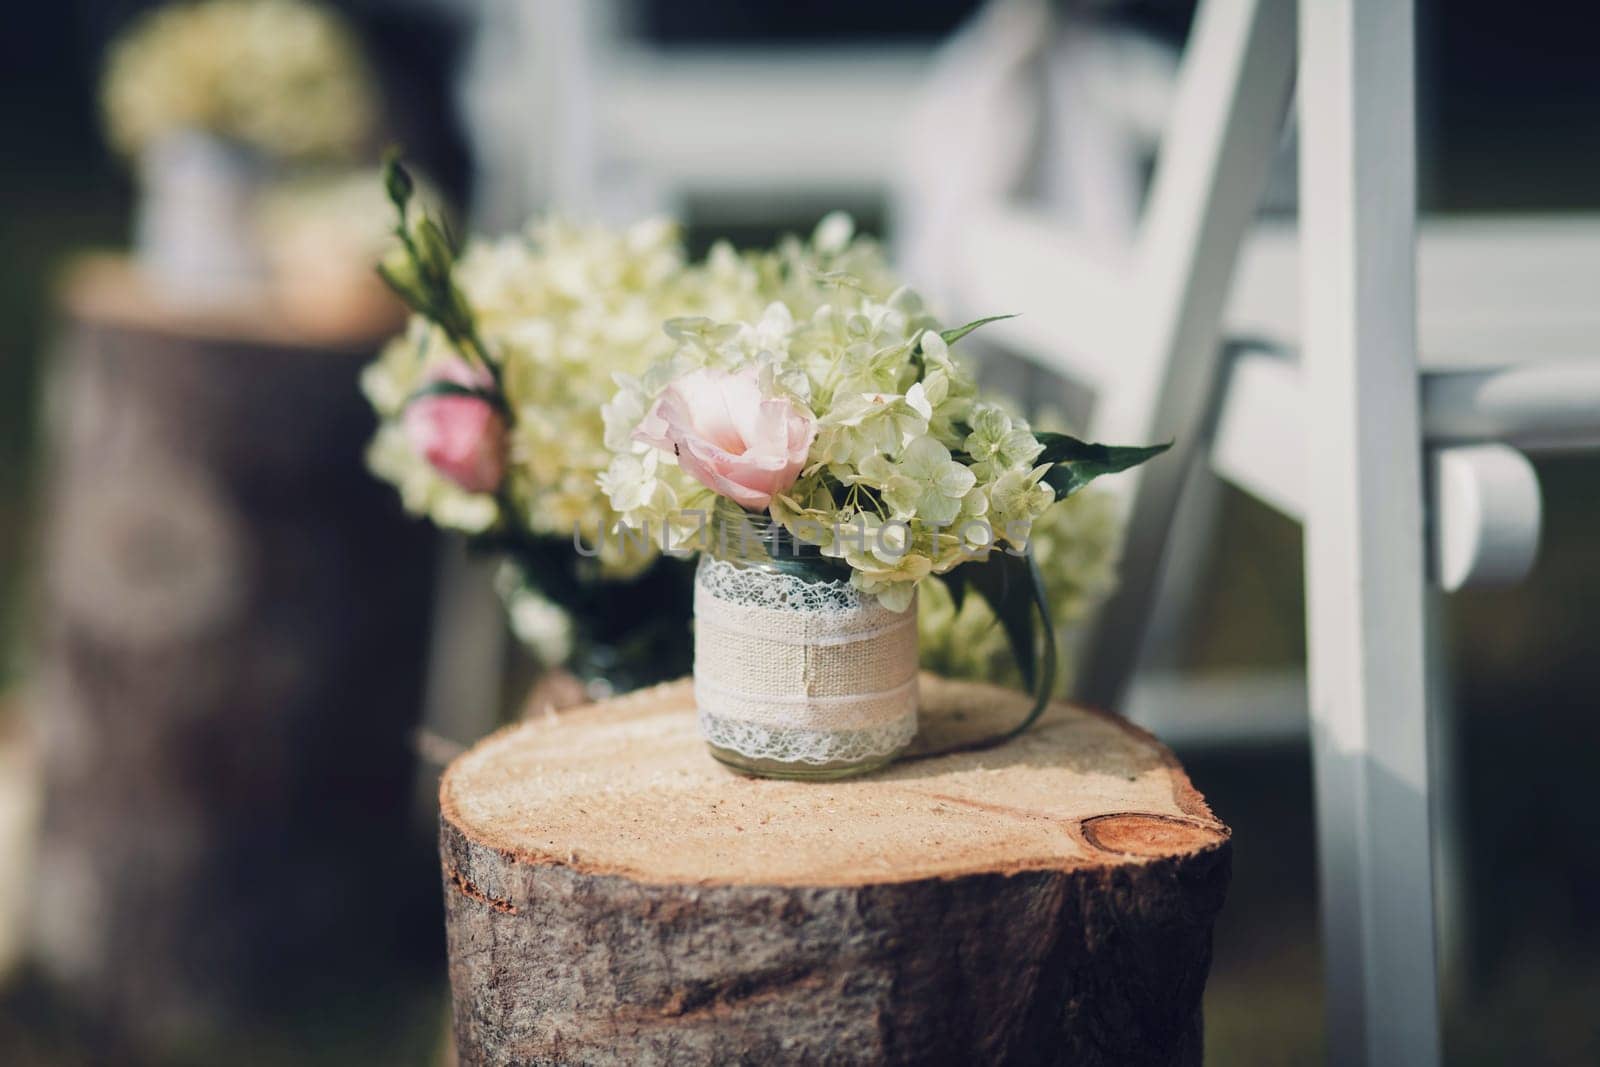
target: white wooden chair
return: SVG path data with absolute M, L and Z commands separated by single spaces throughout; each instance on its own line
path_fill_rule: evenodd
M 895 171 L 896 131 L 921 84 L 931 47 L 925 45 L 655 48 L 629 31 L 630 5 L 620 0 L 481 0 L 474 73 L 464 87 L 464 100 L 487 164 L 477 201 L 488 222 L 508 226 L 552 205 L 593 217 L 631 219 L 657 210 L 682 214 L 690 197 L 714 200 L 720 213 L 735 218 L 742 207 L 760 222 L 770 218 L 774 197 L 797 198 L 820 214 L 838 201 L 881 196 Z
M 1178 440 L 1172 455 L 1124 482 L 1131 519 L 1120 595 L 1105 609 L 1081 668 L 1080 698 L 1121 709 L 1154 602 L 1186 470 L 1201 464 L 1306 525 L 1310 726 L 1314 755 L 1331 1063 L 1428 1064 L 1439 1060 L 1429 740 L 1429 583 L 1444 590 L 1520 578 L 1534 559 L 1541 499 L 1525 450 L 1595 446 L 1600 440 L 1599 316 L 1583 286 L 1600 271 L 1600 221 L 1519 219 L 1415 225 L 1412 6 L 1404 0 L 1301 0 L 1298 25 L 1293 0 L 1208 0 L 1195 18 L 1141 225 L 1125 256 L 1112 255 L 1046 215 L 999 201 L 969 204 L 960 225 L 958 316 L 1022 311 L 987 335 L 1096 392 L 1089 432 L 1107 441 Z M 1298 71 L 1300 142 L 1300 231 L 1251 225 Z M 1234 328 L 1257 343 L 1225 346 Z

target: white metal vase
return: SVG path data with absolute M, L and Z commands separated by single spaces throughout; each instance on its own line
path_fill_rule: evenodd
M 797 541 L 764 516 L 751 515 L 724 500 L 715 513 L 696 575 L 694 684 L 700 727 L 714 757 L 741 772 L 759 776 L 804 779 L 834 779 L 867 772 L 889 763 L 910 743 L 917 730 L 917 633 L 915 600 L 905 612 L 892 612 L 850 586 L 848 567 Z

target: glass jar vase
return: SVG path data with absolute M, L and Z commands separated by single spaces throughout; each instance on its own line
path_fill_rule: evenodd
M 700 727 L 714 757 L 743 774 L 792 779 L 835 779 L 871 771 L 888 763 L 910 743 L 917 729 L 917 635 L 915 599 L 905 612 L 892 612 L 850 586 L 848 566 L 801 542 L 766 515 L 752 514 L 723 498 L 711 516 L 696 575 L 694 684 Z

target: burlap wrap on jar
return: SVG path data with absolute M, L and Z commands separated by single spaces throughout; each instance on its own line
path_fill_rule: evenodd
M 721 759 L 732 753 L 747 760 L 793 765 L 802 777 L 806 767 L 869 768 L 885 762 L 908 744 L 916 732 L 918 654 L 915 601 L 906 612 L 893 612 L 852 588 L 846 579 L 813 577 L 800 570 L 762 569 L 703 555 L 696 574 L 695 690 L 702 733 Z

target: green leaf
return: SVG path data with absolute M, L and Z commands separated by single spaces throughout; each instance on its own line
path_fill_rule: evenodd
M 1167 451 L 1172 442 L 1151 446 L 1114 446 L 1085 442 L 1065 434 L 1036 432 L 1035 437 L 1045 448 L 1036 462 L 1055 465 L 1044 477 L 1044 482 L 1054 488 L 1057 500 L 1065 499 L 1082 489 L 1099 477 L 1131 469 Z
M 477 388 L 446 380 L 434 380 L 416 389 L 407 398 L 407 404 L 429 397 L 461 397 L 479 399 L 497 407 L 502 406 L 502 398 L 492 391 Z
M 1022 678 L 1030 690 L 1034 688 L 1037 678 L 1037 654 L 1033 616 L 1033 592 L 1030 586 L 1030 557 L 995 549 L 986 558 L 965 564 L 944 576 L 947 582 L 959 573 L 966 585 L 986 600 L 1006 634 Z
M 943 576 L 955 596 L 952 581 L 958 575 L 987 601 L 1006 634 L 1024 682 L 1034 694 L 1034 703 L 1022 721 L 1004 733 L 985 742 L 985 748 L 1020 735 L 1035 722 L 1048 704 L 1054 687 L 1057 669 L 1057 643 L 1042 575 L 1031 551 L 1021 557 L 996 549 L 986 559 L 966 564 Z
M 474 317 L 474 313 L 464 293 L 451 278 L 446 280 L 444 300 L 448 301 L 449 315 L 451 322 L 450 332 L 464 336 L 470 335 L 476 338 Z
M 418 221 L 414 229 L 421 267 L 425 275 L 438 284 L 444 284 L 448 279 L 456 257 L 455 251 L 439 224 L 424 214 Z
M 955 609 L 958 613 L 963 606 L 967 585 L 964 570 L 975 564 L 967 564 L 939 576 L 950 594 Z
M 428 317 L 431 307 L 431 303 L 418 275 L 414 264 L 407 255 L 387 258 L 376 265 L 376 271 L 380 277 L 400 298 L 411 309 Z
M 953 344 L 984 325 L 994 322 L 1016 317 L 1015 313 L 985 317 L 968 323 L 962 326 L 942 331 L 938 334 L 948 344 Z
M 1018 736 L 1032 726 L 1049 704 L 1055 685 L 1058 668 L 1058 653 L 1057 640 L 1043 576 L 1033 552 L 1029 551 L 1026 558 L 1030 597 L 1041 627 L 1041 640 L 1042 660 L 1038 673 L 1038 683 L 1034 689 L 1035 701 L 1025 718 L 1001 737 L 1002 742 Z

